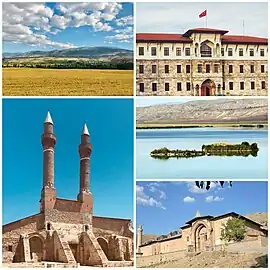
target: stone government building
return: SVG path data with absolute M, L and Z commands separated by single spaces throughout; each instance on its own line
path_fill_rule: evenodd
M 168 95 L 191 96 L 230 95 L 237 96 L 249 95 L 268 96 L 268 39 L 256 37 L 240 35 L 227 35 L 228 31 L 208 28 L 195 28 L 187 31 L 183 34 L 138 33 L 136 36 L 136 78 L 137 84 L 136 95 Z
M 43 148 L 43 185 L 41 193 L 40 206 L 40 212 L 32 216 L 7 224 L 3 226 L 3 261 L 4 265 L 13 267 L 13 263 L 18 263 L 29 264 L 29 267 L 34 264 L 41 264 L 45 261 L 55 263 L 50 266 L 56 266 L 57 262 L 61 265 L 65 265 L 71 267 L 75 267 L 79 265 L 94 266 L 129 266 L 133 264 L 133 232 L 130 219 L 126 219 L 110 218 L 93 216 L 93 199 L 90 189 L 90 157 L 92 150 L 89 133 L 86 124 L 84 125 L 81 137 L 81 142 L 79 146 L 80 164 L 80 186 L 77 200 L 70 200 L 57 198 L 54 183 L 54 150 L 56 142 L 56 137 L 54 133 L 54 125 L 49 112 L 48 113 L 44 125 L 44 132 L 41 139 Z
M 197 212 L 196 216 L 192 219 L 186 222 L 186 225 L 182 226 L 180 230 L 171 233 L 167 235 L 161 236 L 154 240 L 149 241 L 145 243 L 142 242 L 142 235 L 143 229 L 139 225 L 137 239 L 137 266 L 140 266 L 160 262 L 160 258 L 167 255 L 166 259 L 171 260 L 176 257 L 182 256 L 187 253 L 206 251 L 211 251 L 220 250 L 222 247 L 222 241 L 220 241 L 222 224 L 224 224 L 230 219 L 236 217 L 245 221 L 246 228 L 245 239 L 238 243 L 229 243 L 228 248 L 229 250 L 247 248 L 258 248 L 267 246 L 268 236 L 268 228 L 248 218 L 233 212 L 214 217 L 209 215 L 205 216 L 201 216 L 199 212 Z

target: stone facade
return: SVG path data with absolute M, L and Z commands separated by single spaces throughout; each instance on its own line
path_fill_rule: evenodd
M 49 112 L 44 124 L 44 132 L 42 136 L 43 156 L 43 185 L 41 193 L 40 210 L 38 214 L 7 224 L 3 226 L 3 261 L 4 265 L 12 267 L 12 264 L 17 263 L 21 267 L 25 267 L 22 265 L 38 265 L 43 266 L 45 262 L 56 263 L 51 266 L 65 265 L 71 267 L 77 267 L 78 265 L 95 266 L 128 266 L 133 264 L 133 232 L 131 226 L 131 220 L 127 219 L 110 218 L 93 216 L 93 197 L 90 191 L 90 156 L 92 147 L 89 141 L 89 134 L 85 124 L 81 137 L 81 143 L 79 147 L 80 161 L 80 189 L 76 200 L 68 200 L 56 197 L 56 190 L 54 186 L 54 147 L 56 142 L 56 138 L 53 128 L 54 126 Z
M 176 34 L 137 34 L 136 53 L 136 78 L 137 84 L 136 91 L 137 95 L 156 95 L 164 96 L 168 95 L 191 96 L 228 95 L 237 96 L 250 96 L 254 95 L 263 96 L 267 96 L 268 84 L 268 40 L 264 38 L 260 38 L 244 36 L 234 36 L 226 35 L 227 31 L 214 29 L 202 28 L 189 30 L 184 35 Z
M 244 247 L 247 248 L 262 247 L 267 245 L 267 232 L 266 228 L 263 228 L 261 224 L 255 222 L 247 218 L 232 212 L 227 214 L 215 217 L 211 216 L 201 216 L 198 214 L 191 220 L 187 222 L 187 225 L 181 227 L 181 231 L 174 235 L 170 234 L 170 235 L 160 237 L 147 243 L 137 243 L 137 250 L 141 250 L 137 257 L 153 256 L 148 260 L 153 260 L 156 255 L 173 254 L 175 253 L 180 254 L 188 252 L 212 251 L 219 250 L 224 244 L 221 240 L 221 231 L 222 225 L 232 218 L 237 217 L 245 221 L 246 228 L 245 237 L 243 241 L 239 243 L 230 242 L 229 245 L 231 249 L 238 248 L 240 249 Z M 138 229 L 138 235 L 140 232 Z

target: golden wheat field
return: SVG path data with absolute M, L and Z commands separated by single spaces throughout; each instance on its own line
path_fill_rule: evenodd
M 3 68 L 3 95 L 6 96 L 100 96 L 129 96 L 133 95 L 133 71 L 129 70 L 100 70 L 78 69 L 45 69 L 23 68 Z

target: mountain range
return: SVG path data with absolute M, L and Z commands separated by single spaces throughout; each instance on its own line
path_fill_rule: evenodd
M 66 49 L 59 50 L 43 51 L 31 51 L 27 52 L 9 53 L 8 52 L 4 53 L 3 54 L 3 58 L 20 58 L 41 57 L 45 57 L 70 58 L 74 57 L 79 58 L 106 58 L 104 57 L 110 58 L 117 57 L 128 58 L 132 59 L 133 57 L 133 51 L 131 50 L 124 49 L 113 47 L 106 47 L 99 46 L 95 47 L 82 47 Z
M 258 121 L 266 121 L 268 118 L 268 100 L 263 98 L 257 99 L 227 99 L 222 98 L 215 100 L 211 100 L 191 101 L 183 103 L 174 103 L 162 104 L 136 108 L 136 118 L 137 123 L 185 123 L 200 122 L 202 123 L 223 122 Z

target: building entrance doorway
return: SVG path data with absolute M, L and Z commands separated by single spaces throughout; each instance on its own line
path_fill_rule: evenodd
M 212 80 L 208 79 L 204 81 L 201 86 L 201 96 L 210 96 L 215 95 L 215 87 L 216 89 L 215 84 Z
M 195 232 L 195 251 L 197 252 L 202 251 L 206 251 L 207 247 L 208 240 L 207 237 L 207 230 L 205 226 L 204 225 L 200 225 Z

